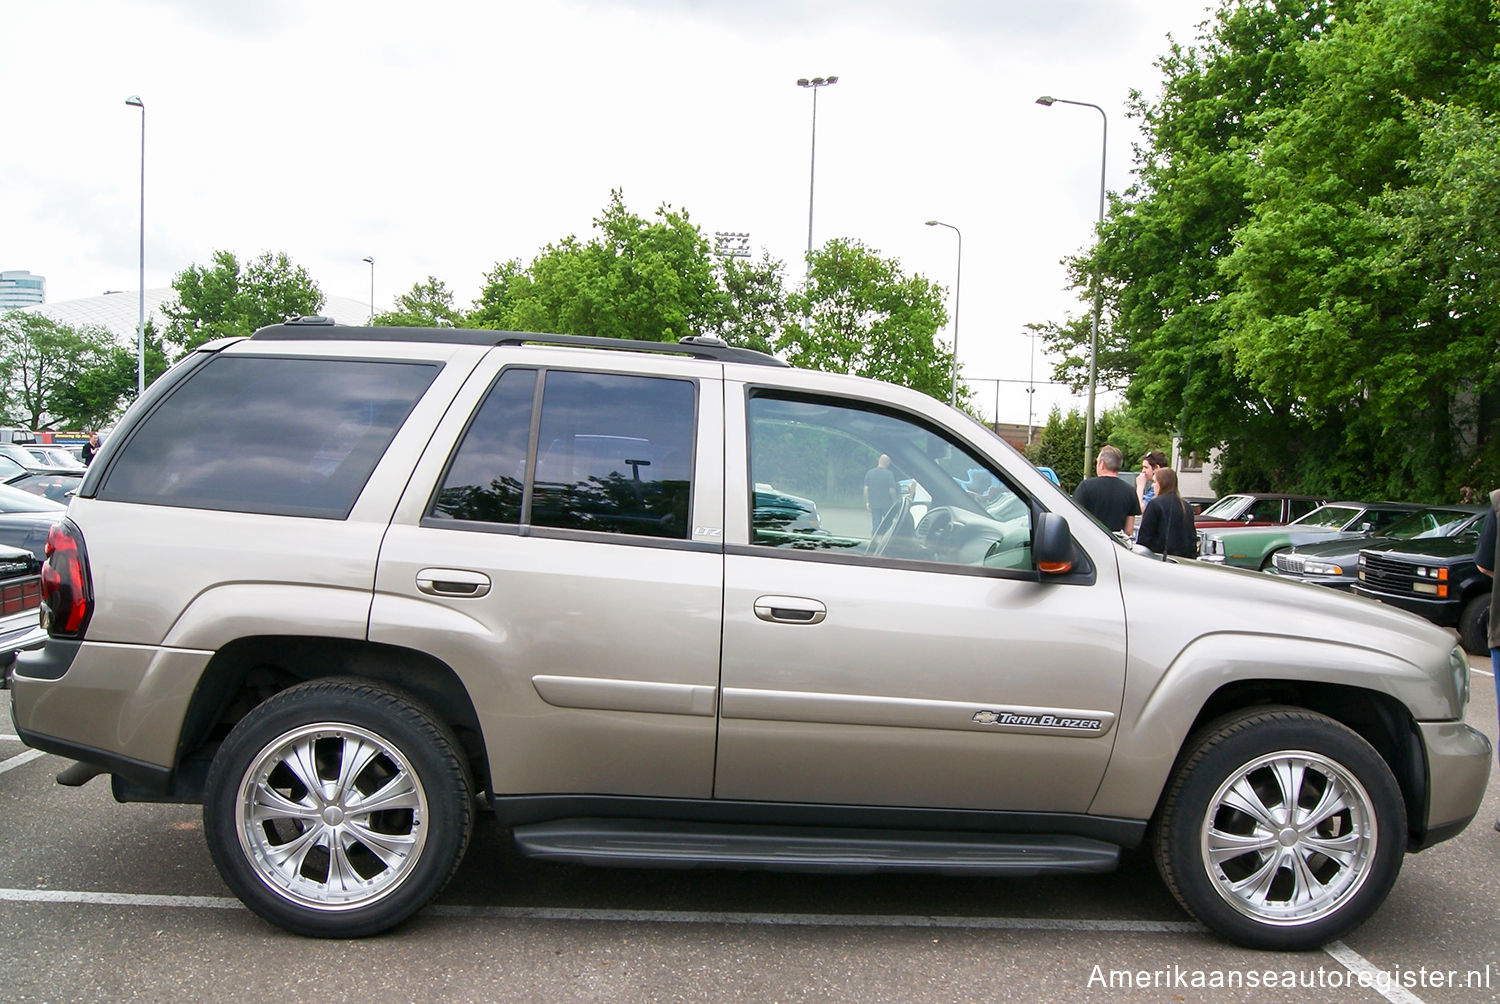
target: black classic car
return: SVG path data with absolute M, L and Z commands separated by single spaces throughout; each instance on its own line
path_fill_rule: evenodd
M 1396 541 L 1365 547 L 1360 553 L 1354 593 L 1414 612 L 1441 626 L 1456 627 L 1464 650 L 1474 655 L 1488 654 L 1487 636 L 1492 578 L 1478 571 L 1474 558 L 1480 525 L 1478 520 L 1457 536 Z

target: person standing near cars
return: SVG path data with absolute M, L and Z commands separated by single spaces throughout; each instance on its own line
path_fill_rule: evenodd
M 81 449 L 80 458 L 85 467 L 89 465 L 100 447 L 100 442 L 98 432 L 91 430 L 88 435 L 88 439 Z
M 890 470 L 891 459 L 887 454 L 880 454 L 876 466 L 867 472 L 864 485 L 865 505 L 871 517 L 871 527 L 872 533 L 879 528 L 879 523 L 898 499 L 898 485 L 894 473 Z
M 1500 536 L 1497 532 L 1497 515 L 1500 511 L 1500 489 L 1490 493 L 1490 508 L 1485 516 L 1474 556 L 1474 560 L 1479 571 L 1493 579 L 1496 567 L 1500 567 Z M 1497 701 L 1500 701 L 1500 611 L 1496 611 L 1500 603 L 1500 595 L 1493 587 L 1491 591 L 1488 631 L 1488 641 L 1497 692 Z M 1500 818 L 1496 818 L 1495 829 L 1500 832 Z
M 1142 516 L 1137 543 L 1160 555 L 1192 558 L 1196 556 L 1195 524 L 1190 508 L 1177 492 L 1177 475 L 1169 466 L 1157 466 L 1153 476 L 1155 491 Z
M 1152 450 L 1141 457 L 1141 471 L 1136 478 L 1135 489 L 1140 508 L 1143 515 L 1147 505 L 1155 495 L 1156 489 L 1153 477 L 1156 470 L 1167 466 L 1167 457 L 1160 451 Z
M 1139 502 L 1131 486 L 1118 477 L 1123 461 L 1122 451 L 1107 444 L 1100 451 L 1096 460 L 1096 475 L 1081 482 L 1074 493 L 1074 500 L 1098 519 L 1112 532 L 1129 535 L 1133 532 L 1136 518 L 1140 513 Z

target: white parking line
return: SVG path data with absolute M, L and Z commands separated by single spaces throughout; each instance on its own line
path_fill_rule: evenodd
M 1090 933 L 1201 934 L 1207 929 L 1195 922 L 899 915 L 851 915 L 587 909 L 437 905 L 423 911 L 434 916 L 476 919 L 678 924 L 708 924 L 787 927 L 879 928 L 987 930 Z M 154 895 L 61 890 L 0 888 L 0 902 L 85 904 L 204 909 L 243 909 L 241 902 L 231 897 Z M 1333 942 L 1323 950 L 1355 976 L 1367 973 L 1372 988 L 1394 1004 L 1423 1004 L 1422 1000 L 1396 985 L 1381 991 L 1378 986 L 1379 969 L 1341 942 Z
M 1357 977 L 1364 974 L 1370 988 L 1394 1004 L 1423 1004 L 1422 1000 L 1404 988 L 1390 983 L 1389 974 L 1385 973 L 1341 942 L 1336 941 L 1324 947 L 1324 951 Z
M 6 733 L 0 733 L 0 740 L 4 740 L 19 741 L 19 736 Z
M 0 762 L 0 775 L 8 771 L 40 757 L 45 754 L 37 750 L 28 750 L 24 752 Z
M 1480 669 L 1476 667 L 1471 667 L 1471 673 L 1479 673 L 1479 674 L 1493 677 L 1493 673 L 1492 671 Z

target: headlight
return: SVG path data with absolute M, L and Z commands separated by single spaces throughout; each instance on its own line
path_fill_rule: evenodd
M 1340 576 L 1345 573 L 1340 565 L 1328 562 L 1313 561 L 1309 560 L 1304 565 L 1304 574 L 1311 575 L 1323 575 Z
M 1454 678 L 1455 689 L 1459 697 L 1459 712 L 1460 718 L 1468 704 L 1470 694 L 1470 669 L 1466 653 L 1461 646 L 1456 646 L 1450 653 L 1450 668 Z

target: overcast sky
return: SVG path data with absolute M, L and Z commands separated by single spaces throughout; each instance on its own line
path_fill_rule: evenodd
M 1035 105 L 1042 93 L 1098 104 L 1109 114 L 1108 188 L 1127 186 L 1137 132 L 1124 113 L 1130 90 L 1159 93 L 1158 60 L 1173 39 L 1188 44 L 1206 15 L 1206 0 L 672 0 L 415 3 L 294 0 L 0 0 L 0 93 L 7 95 L 7 122 L 0 136 L 0 267 L 45 275 L 49 303 L 138 286 L 140 113 L 123 100 L 139 94 L 146 104 L 145 284 L 152 289 L 221 248 L 245 258 L 283 250 L 328 293 L 368 301 L 372 255 L 377 310 L 430 274 L 444 280 L 467 306 L 495 261 L 531 258 L 546 243 L 588 230 L 615 187 L 642 216 L 664 202 L 687 210 L 704 231 L 743 231 L 800 277 L 807 236 L 812 97 L 796 78 L 837 75 L 839 82 L 818 92 L 814 241 L 854 237 L 949 288 L 950 315 L 958 254 L 954 231 L 922 224 L 932 217 L 961 228 L 963 245 L 958 331 L 961 366 L 990 417 L 998 379 L 1028 380 L 1032 349 L 1021 325 L 1089 310 L 1066 290 L 1060 259 L 1087 244 L 1097 211 L 1102 119 L 1092 108 Z M 1025 384 L 1000 384 L 1000 419 L 1027 421 Z M 1063 388 L 1037 388 L 1037 423 L 1053 402 L 1081 407 Z

